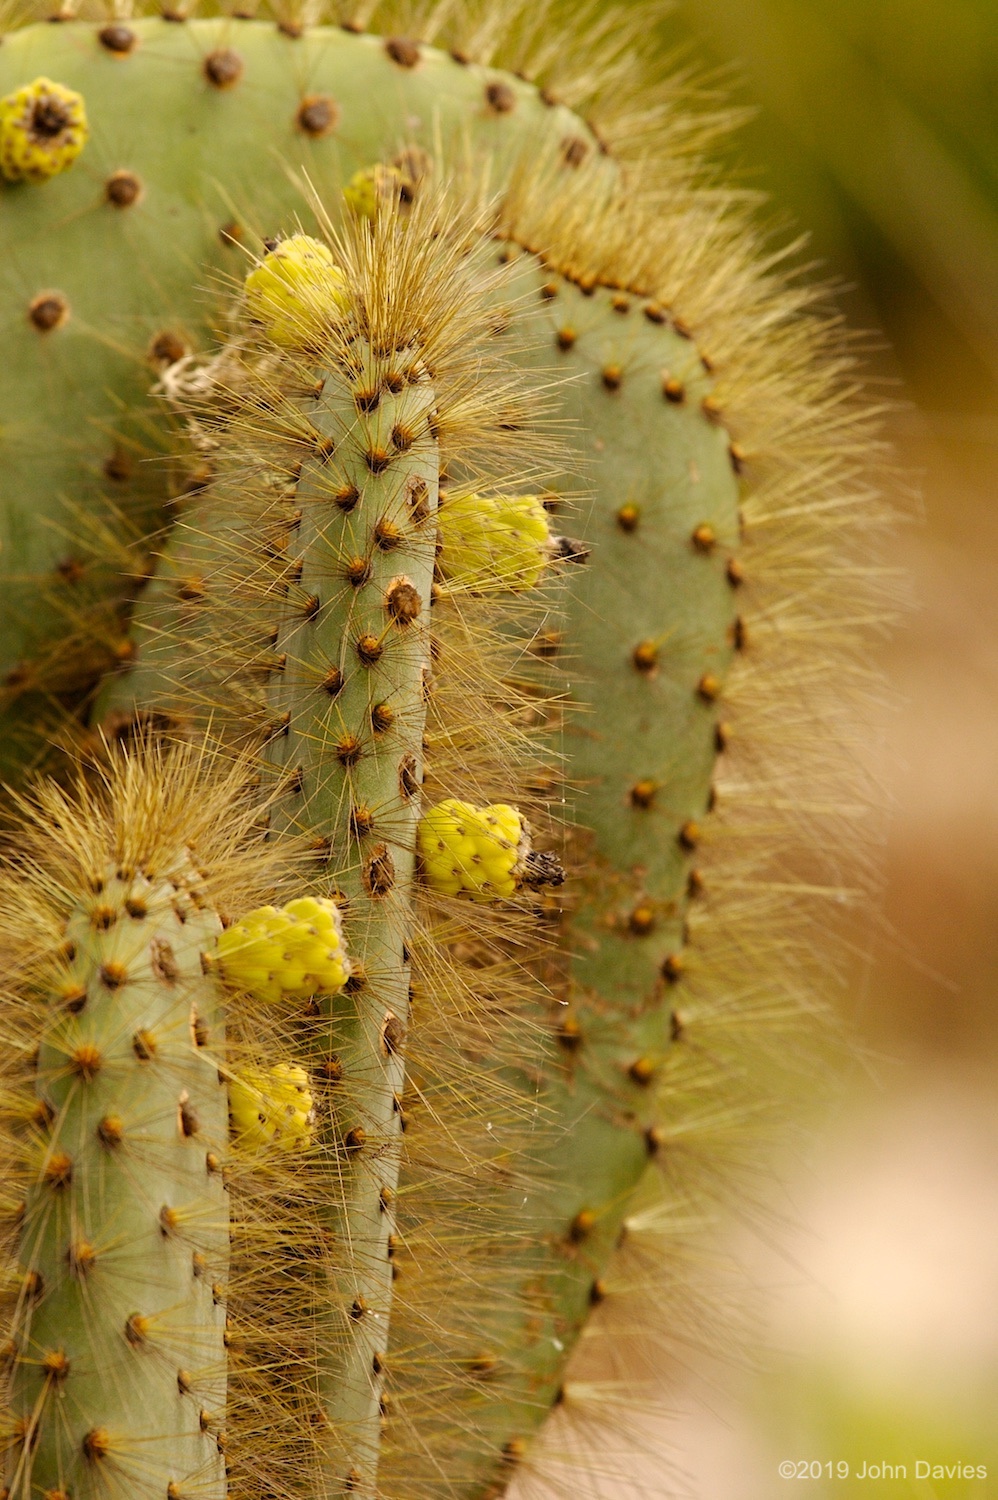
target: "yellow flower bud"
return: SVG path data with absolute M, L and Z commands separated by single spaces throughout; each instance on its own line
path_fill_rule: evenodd
M 0 173 L 10 181 L 43 182 L 67 169 L 83 149 L 89 134 L 83 95 L 41 76 L 33 82 L 0 99 Z
M 548 514 L 537 496 L 483 496 L 472 494 L 450 498 L 440 507 L 438 524 L 441 549 L 437 565 L 445 581 L 478 591 L 490 590 L 517 591 L 535 587 L 551 553 L 551 538 Z
M 259 1152 L 271 1147 L 285 1153 L 307 1148 L 311 1144 L 314 1124 L 313 1100 L 305 1068 L 283 1062 L 271 1068 L 248 1068 L 230 1082 L 229 1101 L 233 1145 L 244 1150 Z
M 297 235 L 279 243 L 246 277 L 244 285 L 247 312 L 273 342 L 286 349 L 305 349 L 320 342 L 329 326 L 347 305 L 345 277 L 326 245 L 310 236 Z
M 255 910 L 220 934 L 216 952 L 219 968 L 225 982 L 271 1004 L 285 998 L 303 998 L 316 994 L 338 993 L 351 971 L 345 951 L 340 911 L 333 901 L 314 897 L 296 898 L 281 910 L 269 905 Z
M 518 886 L 518 870 L 526 841 L 526 829 L 516 808 L 501 804 L 479 808 L 452 798 L 431 807 L 420 822 L 416 839 L 424 878 L 433 890 L 450 895 L 465 895 L 480 903 L 512 897 Z
M 344 200 L 349 210 L 358 217 L 371 221 L 375 219 L 380 205 L 396 205 L 401 201 L 406 185 L 403 175 L 397 167 L 377 164 L 356 172 L 343 191 Z

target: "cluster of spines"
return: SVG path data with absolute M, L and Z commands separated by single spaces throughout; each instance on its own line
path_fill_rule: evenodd
M 302 832 L 315 850 L 315 888 L 333 890 L 345 909 L 351 968 L 344 996 L 332 1005 L 317 995 L 299 1033 L 318 1087 L 315 1164 L 303 1163 L 302 1186 L 336 1161 L 336 1192 L 311 1187 L 316 1214 L 342 1255 L 327 1263 L 324 1304 L 316 1302 L 317 1453 L 332 1484 L 348 1492 L 372 1489 L 387 1399 L 383 1390 L 399 1251 L 397 1177 L 407 1115 L 404 1061 L 412 991 L 448 1020 L 448 1032 L 429 1022 L 434 1046 L 414 1048 L 418 1096 L 437 1121 L 458 1109 L 460 1150 L 450 1170 L 435 1162 L 436 1200 L 450 1216 L 467 1193 L 468 1173 L 490 1178 L 489 1158 L 508 1153 L 511 1108 L 495 1062 L 479 1080 L 481 1097 L 471 1106 L 465 1072 L 491 1030 L 488 945 L 476 957 L 474 977 L 455 965 L 445 930 L 431 940 L 414 908 L 416 835 L 425 758 L 434 760 L 433 793 L 451 765 L 497 793 L 529 751 L 531 736 L 516 727 L 507 668 L 520 647 L 494 630 L 505 611 L 481 576 L 440 598 L 434 584 L 439 443 L 448 441 L 462 458 L 522 454 L 528 480 L 536 468 L 535 438 L 524 427 L 531 400 L 489 352 L 490 326 L 483 299 L 494 283 L 484 239 L 470 262 L 464 249 L 477 238 L 450 208 L 447 233 L 420 245 L 418 209 L 403 226 L 379 220 L 338 243 L 346 288 L 320 342 L 309 332 L 311 293 L 305 293 L 299 331 L 280 325 L 282 370 L 265 335 L 235 370 L 223 360 L 215 370 L 222 397 L 214 425 L 219 479 L 182 521 L 140 619 L 138 664 L 122 685 L 136 705 L 215 703 L 224 720 L 232 708 L 218 688 L 227 662 L 230 693 L 256 692 L 265 758 L 275 769 L 272 827 Z M 532 853 L 518 814 L 503 917 L 493 922 L 492 947 L 507 941 L 524 956 L 537 947 L 534 899 L 509 901 L 519 890 L 561 877 L 555 861 Z M 212 661 L 192 661 L 173 579 L 190 565 L 201 582 L 198 616 Z M 506 1007 L 538 986 L 528 969 L 505 992 Z M 246 623 L 275 621 L 262 656 Z M 416 1212 L 431 1237 L 442 1232 L 432 1201 Z M 438 700 L 447 677 L 454 679 L 450 712 L 439 718 Z M 213 524 L 237 495 L 235 521 L 217 535 Z M 507 1061 L 530 1049 L 506 1027 Z M 248 455 L 243 445 L 259 411 L 267 412 Z M 430 637 L 430 608 L 452 621 Z M 284 283 L 276 289 L 283 320 L 290 306 Z M 249 288 L 268 287 L 266 259 Z M 435 227 L 447 221 L 439 206 L 426 205 Z M 268 316 L 256 298 L 249 309 L 259 322 Z M 288 241 L 279 258 L 286 265 L 298 242 Z
M 260 844 L 261 807 L 245 766 L 216 766 L 207 753 L 162 753 L 145 743 L 106 759 L 95 785 L 81 780 L 71 795 L 43 785 L 9 844 L 1 896 L 5 941 L 1 1159 L 8 1189 L 3 1225 L 8 1399 L 6 1483 L 9 1494 L 72 1494 L 124 1485 L 135 1495 L 226 1494 L 229 1465 L 226 1419 L 232 1210 L 243 1221 L 246 1204 L 275 1189 L 275 1168 L 229 1149 L 228 1083 L 242 1064 L 268 1075 L 283 1046 L 259 999 L 243 994 L 230 1031 L 214 952 L 229 909 L 251 905 L 292 875 L 292 861 Z

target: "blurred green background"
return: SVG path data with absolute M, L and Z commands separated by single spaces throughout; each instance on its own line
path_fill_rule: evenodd
M 756 109 L 730 150 L 743 182 L 769 194 L 778 218 L 810 232 L 809 251 L 824 274 L 844 284 L 840 299 L 852 324 L 881 335 L 869 373 L 899 405 L 889 424 L 900 465 L 896 499 L 913 522 L 899 528 L 895 559 L 911 577 L 914 609 L 882 656 L 895 704 L 887 713 L 881 778 L 893 807 L 883 914 L 872 921 L 872 966 L 847 1003 L 873 1065 L 841 1102 L 794 1187 L 784 1230 L 751 1253 L 759 1287 L 758 1370 L 733 1378 L 701 1373 L 708 1396 L 687 1379 L 686 1414 L 675 1426 L 676 1466 L 703 1500 L 769 1500 L 796 1495 L 981 1500 L 998 1489 L 998 727 L 998 0 L 678 0 L 660 21 L 664 45 L 718 70 L 734 101 Z M 850 1478 L 780 1479 L 783 1459 L 848 1462 Z M 985 1465 L 987 1478 L 923 1478 L 925 1463 Z M 908 1466 L 907 1478 L 870 1475 L 877 1463 Z M 662 1479 L 662 1494 L 685 1483 Z

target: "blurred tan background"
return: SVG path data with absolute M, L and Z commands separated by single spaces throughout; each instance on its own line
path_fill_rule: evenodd
M 701 1371 L 676 1398 L 675 1477 L 661 1476 L 661 1494 L 686 1488 L 708 1500 L 790 1500 L 799 1496 L 982 1500 L 998 1494 L 998 581 L 998 0 L 679 0 L 661 23 L 664 50 L 691 44 L 689 56 L 720 69 L 735 98 L 758 111 L 732 149 L 745 182 L 771 194 L 779 216 L 811 231 L 811 249 L 825 273 L 847 284 L 841 299 L 852 323 L 884 335 L 870 372 L 901 405 L 889 427 L 908 477 L 897 498 L 914 521 L 897 536 L 897 558 L 911 577 L 914 606 L 883 657 L 899 705 L 888 719 L 883 779 L 893 802 L 883 912 L 872 935 L 872 967 L 849 1001 L 852 1020 L 871 1059 L 820 1126 L 814 1149 L 795 1175 L 783 1227 L 749 1248 L 760 1294 L 756 1366 L 739 1374 Z M 808 1477 L 781 1479 L 780 1461 L 813 1463 Z M 990 1476 L 934 1473 L 965 1464 Z

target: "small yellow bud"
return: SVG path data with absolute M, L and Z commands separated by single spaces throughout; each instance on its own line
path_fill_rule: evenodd
M 280 910 L 269 905 L 254 911 L 219 934 L 216 953 L 224 982 L 272 1004 L 284 998 L 303 998 L 316 994 L 338 993 L 350 974 L 350 964 L 345 952 L 340 911 L 332 900 L 303 896 Z
M 0 173 L 10 181 L 43 182 L 67 169 L 83 149 L 89 134 L 83 95 L 40 76 L 33 82 L 0 99 Z
M 445 581 L 479 591 L 490 589 L 518 591 L 534 587 L 551 555 L 551 538 L 548 514 L 537 496 L 483 496 L 472 494 L 449 499 L 440 507 L 438 524 L 441 549 L 438 566 Z
M 395 206 L 403 199 L 407 185 L 402 173 L 397 167 L 378 164 L 356 172 L 342 192 L 347 207 L 356 217 L 372 221 L 376 218 L 379 206 Z
M 516 808 L 501 804 L 477 808 L 467 803 L 450 798 L 431 808 L 420 821 L 417 837 L 418 848 L 424 879 L 433 890 L 449 895 L 465 895 L 480 903 L 511 897 L 517 889 L 520 862 L 526 843 L 526 829 Z
M 247 312 L 273 342 L 286 349 L 303 349 L 320 342 L 330 325 L 347 304 L 345 277 L 326 245 L 307 235 L 297 235 L 279 243 L 246 277 L 244 285 Z
M 307 1148 L 311 1144 L 314 1122 L 313 1100 L 305 1068 L 282 1062 L 271 1068 L 248 1068 L 230 1082 L 229 1103 L 233 1142 L 237 1148 L 258 1152 L 271 1147 L 285 1153 Z

